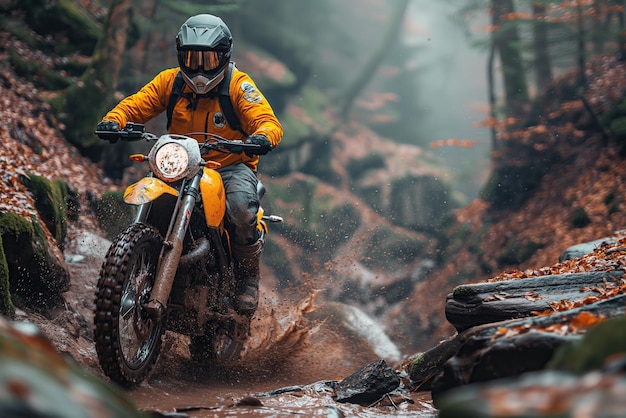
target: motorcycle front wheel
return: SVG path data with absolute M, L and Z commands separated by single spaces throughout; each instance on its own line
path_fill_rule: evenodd
M 159 257 L 163 241 L 156 228 L 142 224 L 134 224 L 118 235 L 109 249 L 100 272 L 96 293 L 94 324 L 95 346 L 101 368 L 111 380 L 125 387 L 133 387 L 139 385 L 147 376 L 156 362 L 161 347 L 162 337 L 165 329 L 163 321 L 152 319 L 144 309 L 153 286 Z

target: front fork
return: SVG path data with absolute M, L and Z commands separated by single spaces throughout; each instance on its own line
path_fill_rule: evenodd
M 188 185 L 184 193 L 179 199 L 175 206 L 175 211 L 172 215 L 173 222 L 171 222 L 163 244 L 159 258 L 159 262 L 153 288 L 151 292 L 149 301 L 144 307 L 147 313 L 152 317 L 159 320 L 165 313 L 170 294 L 183 249 L 183 243 L 195 205 L 200 196 L 199 189 L 201 174 L 195 176 Z

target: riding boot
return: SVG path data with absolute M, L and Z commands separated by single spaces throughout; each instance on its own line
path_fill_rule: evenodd
M 234 268 L 234 272 L 237 283 L 237 291 L 235 303 L 235 308 L 240 314 L 253 315 L 258 306 L 258 300 L 260 272 L 259 266 L 263 243 L 262 239 L 258 239 L 254 244 L 247 246 L 233 246 Z

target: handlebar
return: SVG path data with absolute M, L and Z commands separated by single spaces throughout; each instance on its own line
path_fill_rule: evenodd
M 250 151 L 261 148 L 256 144 L 249 144 L 244 142 L 240 140 L 227 140 L 222 138 L 218 139 L 212 138 L 215 140 L 211 142 L 206 141 L 200 145 L 201 154 L 204 155 L 210 151 L 210 150 L 214 150 L 220 152 L 239 154 L 246 151 L 246 150 Z
M 101 138 L 111 141 L 117 141 L 118 139 L 130 142 L 145 139 L 149 141 L 158 139 L 156 135 L 146 132 L 143 124 L 128 122 L 124 128 L 118 131 L 102 131 L 96 130 L 95 134 Z
M 260 145 L 251 143 L 247 143 L 241 140 L 229 140 L 219 135 L 206 132 L 192 132 L 181 136 L 187 137 L 194 135 L 200 135 L 206 138 L 204 142 L 199 144 L 201 154 L 204 155 L 211 150 L 227 153 L 232 153 L 239 154 L 246 151 L 254 154 L 254 151 L 260 149 Z M 102 131 L 96 130 L 95 134 L 101 138 L 114 142 L 118 140 L 126 141 L 130 142 L 144 139 L 148 141 L 156 141 L 159 136 L 145 131 L 145 125 L 137 123 L 128 122 L 123 129 L 116 131 Z

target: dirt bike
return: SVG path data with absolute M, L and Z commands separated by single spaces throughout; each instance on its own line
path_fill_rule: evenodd
M 253 152 L 258 145 L 228 140 L 213 134 L 201 133 L 206 139 L 203 144 L 188 136 L 168 134 L 158 137 L 145 131 L 144 125 L 130 123 L 117 133 L 95 132 L 128 141 L 142 140 L 155 141 L 148 155 L 135 154 L 130 157 L 133 161 L 150 163 L 150 174 L 126 188 L 123 201 L 137 207 L 134 222 L 113 240 L 100 271 L 96 292 L 94 326 L 95 346 L 101 368 L 111 380 L 126 387 L 136 387 L 146 378 L 157 361 L 164 332 L 170 330 L 190 337 L 189 349 L 193 360 L 211 364 L 231 362 L 239 357 L 244 343 L 249 336 L 251 315 L 239 314 L 234 307 L 237 280 L 235 276 L 229 238 L 224 222 L 226 206 L 224 185 L 218 171 L 219 163 L 204 160 L 202 156 L 211 150 L 227 153 Z M 261 207 L 257 215 L 259 230 L 263 240 L 268 232 L 267 223 L 283 221 L 279 216 L 267 216 Z M 258 192 L 261 198 L 265 190 L 259 181 Z

